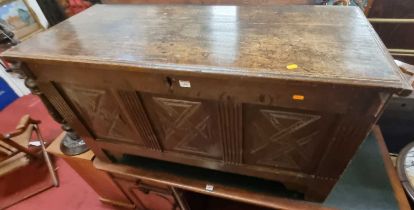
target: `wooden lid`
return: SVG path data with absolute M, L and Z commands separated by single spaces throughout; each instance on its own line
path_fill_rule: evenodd
M 356 7 L 302 6 L 208 6 L 183 5 L 97 5 L 39 34 L 4 53 L 3 57 L 26 60 L 49 61 L 64 61 L 111 65 L 126 65 L 137 71 L 144 68 L 153 71 L 187 71 L 191 73 L 205 73 L 222 74 L 333 83 L 394 88 L 400 90 L 407 86 L 393 60 L 362 12 Z

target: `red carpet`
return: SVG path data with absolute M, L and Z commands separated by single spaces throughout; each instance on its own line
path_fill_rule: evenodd
M 115 209 L 115 208 L 101 203 L 98 199 L 98 195 L 81 179 L 78 174 L 74 171 L 62 160 L 57 157 L 56 162 L 58 176 L 60 183 L 60 187 L 56 188 L 51 188 L 10 207 L 9 210 L 43 210 L 48 209 L 71 210 L 84 210 Z M 31 117 L 42 121 L 40 128 L 45 139 L 48 141 L 52 140 L 60 134 L 60 125 L 54 122 L 47 112 L 43 105 L 37 97 L 31 95 L 25 96 L 17 100 L 0 112 L 0 132 L 4 133 L 13 130 L 21 117 L 26 114 L 30 114 Z M 26 176 L 35 176 L 39 174 L 29 174 Z M 18 183 L 19 181 L 16 176 L 16 179 L 12 181 Z M 0 186 L 2 188 L 7 186 Z
M 37 194 L 54 186 L 51 180 L 51 176 L 45 163 L 44 160 L 40 158 L 36 160 L 31 160 L 28 165 L 16 169 L 5 175 L 0 176 L 0 209 L 3 209 L 19 202 L 29 197 Z
M 107 206 L 98 200 L 98 196 L 78 175 L 61 159 L 57 158 L 56 163 L 58 167 L 58 175 L 60 183 L 60 187 L 56 188 L 51 188 L 35 196 L 21 202 L 9 208 L 9 210 L 45 210 L 49 209 L 54 210 L 85 210 L 116 209 L 113 207 Z
M 23 115 L 28 114 L 34 119 L 41 120 L 40 128 L 42 132 L 43 137 L 47 140 L 52 140 L 61 132 L 60 125 L 55 122 L 49 115 L 47 111 L 41 102 L 37 97 L 32 95 L 28 95 L 20 98 L 1 111 L 0 112 L 0 132 L 5 133 L 14 129 Z

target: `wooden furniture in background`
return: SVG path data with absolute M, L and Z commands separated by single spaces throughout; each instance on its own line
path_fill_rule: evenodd
M 378 123 L 381 127 L 385 140 L 388 150 L 392 153 L 399 153 L 402 149 L 406 145 L 410 143 L 414 140 L 414 111 L 414 93 L 412 93 L 406 97 L 402 97 L 394 95 L 390 100 L 390 101 L 385 109 L 383 114 Z M 414 88 L 414 65 L 412 65 L 396 60 L 396 63 L 404 73 L 404 75 Z
M 64 136 L 64 132 L 55 139 L 47 149 L 48 152 L 56 156 L 61 158 L 73 168 L 100 197 L 99 199 L 103 202 L 107 204 L 128 208 L 134 208 L 134 206 L 124 194 L 120 190 L 106 173 L 98 170 L 94 167 L 92 162 L 94 157 L 92 150 L 87 152 L 76 156 L 67 156 L 62 153 L 59 146 Z
M 174 192 L 177 192 L 173 187 L 160 183 L 147 180 L 133 178 L 119 174 L 111 174 L 114 181 L 122 190 L 133 202 L 138 209 L 169 209 L 167 210 L 176 209 L 187 210 L 185 202 L 178 193 L 174 195 Z M 180 207 L 179 203 L 185 204 Z
M 178 206 L 178 201 L 185 203 L 192 201 L 186 199 L 181 190 L 203 194 L 208 196 L 217 197 L 267 208 L 276 209 L 330 209 L 319 204 L 305 201 L 288 198 L 289 193 L 280 193 L 281 187 L 276 183 L 262 181 L 243 176 L 228 174 L 220 172 L 212 172 L 208 170 L 168 163 L 156 160 L 155 161 L 143 158 L 132 158 L 128 159 L 122 164 L 117 164 L 105 162 L 95 158 L 94 163 L 95 167 L 109 173 L 120 187 L 138 207 L 145 209 L 158 209 L 148 205 L 149 201 L 147 196 L 161 196 L 166 198 L 171 202 L 171 206 Z M 173 196 L 173 189 L 177 192 L 181 192 L 178 196 Z M 212 190 L 206 190 L 207 185 L 213 186 Z M 191 207 L 184 207 L 184 209 L 191 209 Z M 155 198 L 149 200 L 154 202 Z
M 397 173 L 396 168 L 393 164 L 391 159 L 389 155 L 389 152 L 385 143 L 384 138 L 382 134 L 379 126 L 375 126 L 373 129 L 373 133 L 377 141 L 379 148 L 381 154 L 383 158 L 385 168 L 391 184 L 396 200 L 398 201 L 399 209 L 403 209 L 406 210 L 411 209 L 410 205 L 408 201 L 407 196 L 404 191 L 403 186 L 399 178 Z
M 414 33 L 414 1 L 400 0 L 375 0 L 372 5 L 371 9 L 367 15 L 372 20 L 372 24 L 376 31 L 395 59 L 401 60 L 410 64 L 414 64 L 414 39 L 412 38 Z
M 100 159 L 117 162 L 124 153 L 279 181 L 289 188 L 305 193 L 308 199 L 323 200 L 336 182 L 360 144 L 381 114 L 384 106 L 393 93 L 408 95 L 412 90 L 360 9 L 355 7 L 271 6 L 231 6 L 157 5 L 136 6 L 126 5 L 97 5 L 2 54 L 6 58 L 13 62 L 24 62 L 20 65 L 28 77 L 28 84 L 36 93 L 45 97 L 70 126 L 76 130 Z
M 33 147 L 29 150 L 29 142 L 32 135 L 33 129 L 33 124 L 29 123 L 29 118 L 31 118 L 27 115 L 22 117 L 19 123 L 16 127 L 16 130 L 8 134 L 0 134 L 0 161 L 4 161 L 10 158 L 13 158 L 16 154 L 22 153 L 32 158 L 37 158 L 37 154 L 40 148 L 35 148 L 35 151 Z
M 1 187 L 0 194 L 0 209 L 4 209 L 22 200 L 37 194 L 53 186 L 57 187 L 59 184 L 52 162 L 46 151 L 43 138 L 39 129 L 40 121 L 32 119 L 29 115 L 24 115 L 19 122 L 14 130 L 4 134 L 0 134 L 0 183 Z M 30 146 L 29 145 L 34 131 L 38 140 L 40 147 Z M 33 177 L 34 172 L 37 176 Z M 31 173 L 24 173 L 26 172 L 33 172 Z
M 50 159 L 46 151 L 43 138 L 39 129 L 40 121 L 32 119 L 29 115 L 24 115 L 20 120 L 15 130 L 5 134 L 0 134 L 0 152 L 6 155 L 5 161 L 12 159 L 19 154 L 23 153 L 29 157 L 35 159 L 40 158 L 38 153 L 42 153 L 44 161 L 48 168 L 53 185 L 56 187 L 59 185 L 58 180 Z M 41 146 L 37 147 L 29 147 L 29 142 L 32 136 L 33 132 L 34 131 L 39 142 Z
M 94 165 L 99 169 L 109 173 L 122 189 L 139 207 L 144 202 L 155 204 L 166 201 L 165 197 L 171 198 L 171 189 L 180 193 L 178 197 L 181 202 L 187 204 L 184 209 L 268 209 L 326 209 L 330 208 L 341 209 L 411 209 L 390 159 L 378 126 L 376 126 L 371 134 L 366 138 L 330 195 L 326 201 L 322 204 L 303 201 L 298 195 L 288 192 L 276 183 L 244 176 L 240 176 L 221 172 L 214 172 L 204 169 L 161 161 L 129 156 L 124 158 L 117 164 L 104 162 L 98 159 L 94 159 Z M 144 206 L 145 209 L 172 209 L 170 205 L 159 205 L 155 206 Z M 250 204 L 249 208 L 243 208 L 241 203 Z M 373 171 L 360 171 L 361 167 Z M 207 185 L 214 186 L 209 190 L 205 189 Z M 223 202 L 217 202 L 216 198 L 224 199 Z M 232 206 L 236 206 L 239 204 L 238 208 L 229 208 Z M 230 205 L 232 200 L 237 205 Z M 203 199 L 194 199 L 201 196 Z M 164 199 L 158 196 L 165 196 Z M 152 194 L 152 198 L 148 199 Z

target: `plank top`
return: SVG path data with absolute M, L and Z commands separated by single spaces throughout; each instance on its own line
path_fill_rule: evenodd
M 265 77 L 283 79 L 394 88 L 399 89 L 406 87 L 398 68 L 373 29 L 361 11 L 355 7 L 297 6 L 205 6 L 183 5 L 96 5 L 89 9 L 41 33 L 3 53 L 2 57 L 31 61 L 35 60 L 50 61 L 77 62 L 108 65 L 126 65 L 137 71 L 144 69 L 154 71 L 187 71 L 197 73 L 227 74 L 239 76 Z M 286 67 L 295 63 L 298 67 L 292 70 Z

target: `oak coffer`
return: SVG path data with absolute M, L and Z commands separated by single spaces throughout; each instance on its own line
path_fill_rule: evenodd
M 21 63 L 31 88 L 49 102 L 48 108 L 54 110 L 81 136 L 100 159 L 114 161 L 126 154 L 146 157 L 279 181 L 289 188 L 304 192 L 309 199 L 321 200 L 326 196 L 373 125 L 381 114 L 384 106 L 394 92 L 403 95 L 411 92 L 411 88 L 362 12 L 356 7 L 292 6 L 225 6 L 151 5 L 141 6 L 97 5 L 33 37 L 2 54 L 8 61 Z

